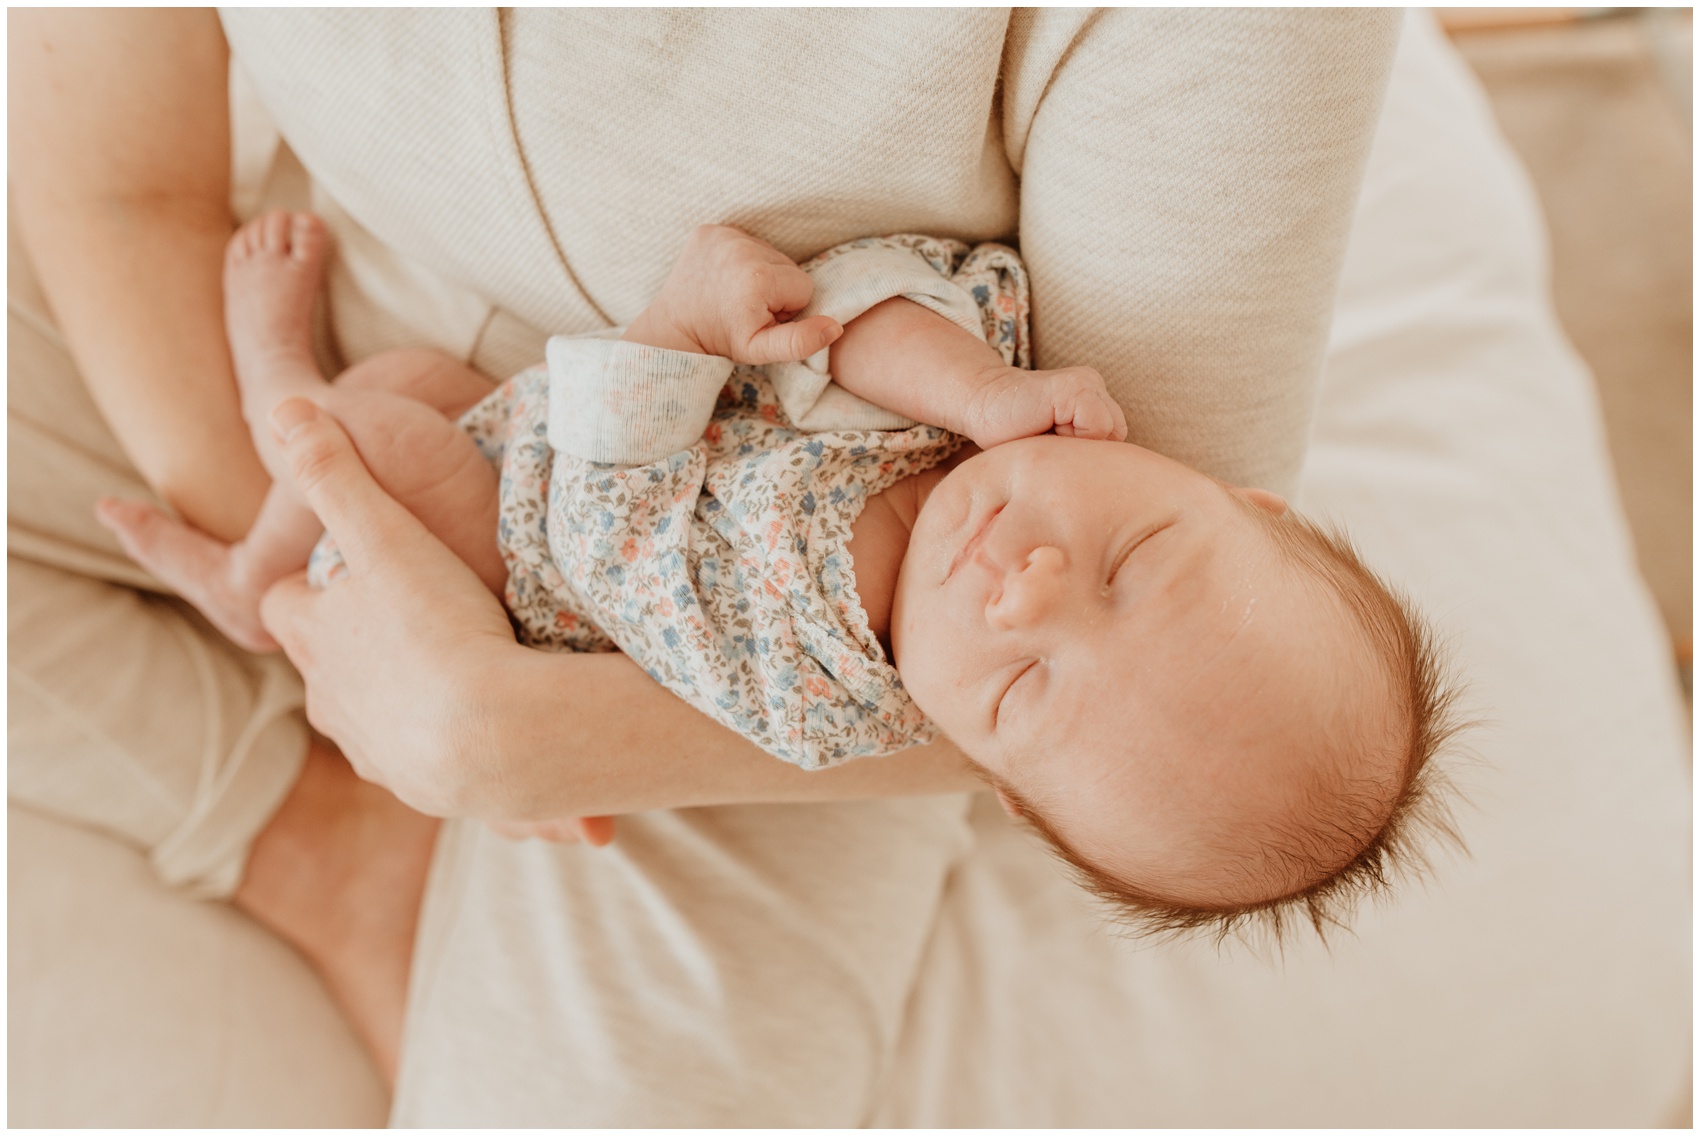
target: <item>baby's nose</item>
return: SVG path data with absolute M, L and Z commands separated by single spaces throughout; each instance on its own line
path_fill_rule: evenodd
M 1058 547 L 1042 545 L 1035 548 L 1005 573 L 999 590 L 989 600 L 986 610 L 988 622 L 995 630 L 1009 630 L 1033 625 L 1046 617 L 1055 606 L 1063 590 L 1066 556 Z

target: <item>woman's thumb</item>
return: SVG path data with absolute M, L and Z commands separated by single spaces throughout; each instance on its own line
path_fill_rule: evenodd
M 311 671 L 313 662 L 310 652 L 311 639 L 298 633 L 299 625 L 310 616 L 313 605 L 320 593 L 307 584 L 304 573 L 296 573 L 274 583 L 261 598 L 260 617 L 262 624 L 300 672 L 306 675 Z
M 774 324 L 757 333 L 751 340 L 747 353 L 750 357 L 742 361 L 758 364 L 786 362 L 802 360 L 829 346 L 842 335 L 843 330 L 836 320 L 824 315 L 816 315 L 798 321 Z
M 325 528 L 338 545 L 351 571 L 358 572 L 364 567 L 380 534 L 395 522 L 395 513 L 407 514 L 375 482 L 337 419 L 305 398 L 292 398 L 279 403 L 270 414 L 274 433 L 297 487 Z
M 335 422 L 310 400 L 303 398 L 289 398 L 273 407 L 270 417 L 274 437 L 286 456 L 297 481 L 305 491 L 308 484 L 322 477 L 325 467 L 335 462 L 340 444 L 346 442 L 346 437 Z

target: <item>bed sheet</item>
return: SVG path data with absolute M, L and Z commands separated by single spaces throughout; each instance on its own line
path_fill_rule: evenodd
M 1472 80 L 1426 17 L 1410 19 L 1352 239 L 1302 506 L 1348 525 L 1367 558 L 1416 597 L 1446 633 L 1470 690 L 1466 707 L 1489 722 L 1468 736 L 1476 758 L 1458 769 L 1470 856 L 1440 855 L 1432 881 L 1371 912 L 1327 951 L 1299 942 L 1280 954 L 1130 944 L 1111 937 L 1036 846 L 1009 826 L 989 800 L 976 807 L 977 848 L 953 878 L 913 993 L 903 1040 L 867 1121 L 883 1125 L 1640 1125 L 1664 1121 L 1676 1107 L 1689 1059 L 1690 794 L 1683 712 L 1660 626 L 1638 575 L 1610 473 L 1590 379 L 1551 316 L 1538 206 Z M 384 1098 L 360 1050 L 299 958 L 237 914 L 165 892 L 134 853 L 105 838 L 12 807 L 9 832 L 9 1122 L 14 1125 L 381 1125 Z

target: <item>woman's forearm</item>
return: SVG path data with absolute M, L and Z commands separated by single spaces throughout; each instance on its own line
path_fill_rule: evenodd
M 490 687 L 491 721 L 499 724 L 495 744 L 501 756 L 484 788 L 500 795 L 480 810 L 519 819 L 627 813 L 667 807 L 922 795 L 983 788 L 958 750 L 943 740 L 890 757 L 853 760 L 829 770 L 808 772 L 779 760 L 666 691 L 623 654 L 559 655 L 525 650 L 514 655 Z
M 99 408 L 143 478 L 179 513 L 203 530 L 226 540 L 239 539 L 246 531 L 270 482 L 254 450 L 240 407 L 223 332 L 219 269 L 230 228 L 159 204 L 112 201 L 53 205 L 27 210 L 26 243 L 72 353 Z
M 103 414 L 143 477 L 186 518 L 215 535 L 232 540 L 245 532 L 268 483 L 241 415 L 223 328 L 221 274 L 224 246 L 235 224 L 229 208 L 228 58 L 216 13 L 205 9 L 92 11 L 38 9 L 14 12 L 10 29 L 11 177 L 22 237 L 68 344 Z

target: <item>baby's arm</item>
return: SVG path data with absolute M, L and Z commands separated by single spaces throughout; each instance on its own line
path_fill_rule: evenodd
M 727 226 L 705 225 L 695 229 L 657 297 L 624 332 L 625 341 L 681 351 L 727 357 L 738 363 L 759 364 L 803 360 L 831 344 L 830 371 L 839 385 L 869 402 L 914 419 L 964 434 L 981 447 L 1048 432 L 1090 438 L 1125 439 L 1125 417 L 1095 370 L 1084 366 L 1032 372 L 1010 366 L 978 337 L 920 305 L 900 297 L 879 303 L 841 328 L 824 314 L 792 320 L 809 305 L 815 286 L 808 274 L 766 242 Z
M 999 353 L 979 338 L 918 303 L 899 297 L 884 301 L 850 322 L 831 349 L 830 368 L 834 381 L 861 398 L 911 418 L 963 434 L 983 448 L 1014 439 L 1054 431 L 1060 435 L 1119 440 L 1127 436 L 1126 419 L 1097 372 L 1087 366 L 1028 372 L 1006 364 Z

